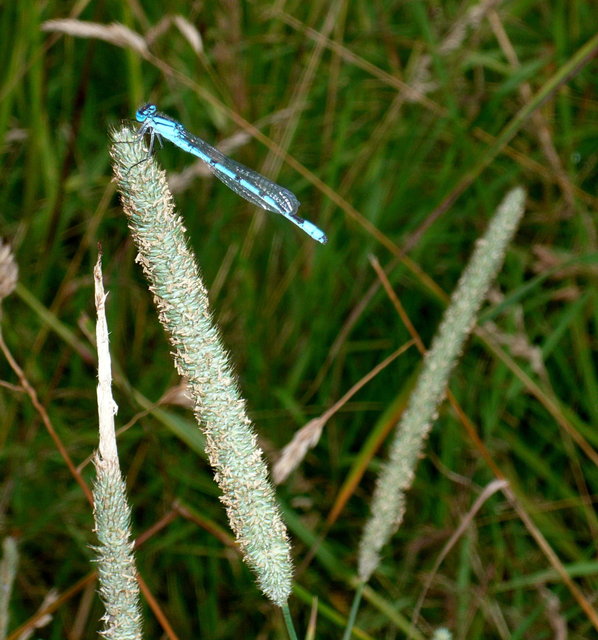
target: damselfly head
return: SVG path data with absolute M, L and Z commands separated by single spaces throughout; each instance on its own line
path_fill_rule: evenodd
M 139 122 L 143 122 L 149 117 L 153 117 L 157 113 L 157 109 L 156 105 L 148 103 L 137 109 L 136 116 L 136 120 Z

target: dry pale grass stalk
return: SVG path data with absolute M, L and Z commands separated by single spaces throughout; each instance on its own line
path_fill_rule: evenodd
M 100 544 L 96 547 L 100 594 L 105 607 L 103 637 L 112 640 L 141 640 L 142 636 L 138 586 L 131 537 L 131 513 L 126 497 L 126 487 L 120 471 L 115 434 L 114 417 L 117 410 L 111 391 L 111 363 L 109 351 L 108 329 L 105 314 L 106 295 L 103 288 L 100 257 L 94 269 L 95 297 L 97 316 L 96 335 L 98 358 L 98 383 L 97 392 L 99 423 L 99 449 L 94 459 L 97 475 L 94 485 L 94 514 L 97 536 Z
M 144 38 L 124 25 L 118 23 L 114 23 L 107 25 L 74 19 L 67 19 L 61 19 L 49 20 L 41 24 L 41 31 L 59 33 L 75 37 L 97 39 L 105 41 L 118 47 L 131 49 L 147 59 L 150 55 Z
M 278 460 L 273 468 L 273 478 L 276 484 L 282 483 L 289 475 L 303 460 L 308 450 L 316 446 L 319 441 L 323 429 L 330 418 L 334 415 L 364 386 L 408 348 L 412 345 L 411 341 L 390 355 L 375 367 L 344 394 L 342 398 L 320 416 L 311 420 L 297 432 L 290 443 L 284 447 Z

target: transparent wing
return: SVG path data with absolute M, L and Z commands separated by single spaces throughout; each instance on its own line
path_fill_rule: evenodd
M 185 131 L 184 136 L 185 142 L 189 145 L 187 150 L 202 159 L 216 176 L 233 191 L 250 202 L 273 212 L 282 214 L 295 213 L 299 206 L 299 202 L 293 193 L 268 179 L 264 176 L 227 156 L 200 138 L 192 135 Z
M 147 130 L 158 135 L 166 138 L 184 150 L 198 157 L 206 163 L 215 176 L 233 191 L 248 201 L 264 209 L 283 215 L 318 242 L 327 243 L 327 238 L 323 231 L 312 223 L 300 217 L 297 213 L 300 203 L 293 193 L 268 179 L 264 176 L 227 156 L 200 138 L 189 133 L 181 124 L 162 114 L 157 114 L 152 119 L 151 126 L 147 126 Z
M 297 213 L 300 203 L 294 194 L 290 191 L 273 182 L 264 176 L 227 156 L 203 140 L 183 130 L 181 133 L 182 139 L 176 142 L 183 148 L 203 160 L 214 174 L 218 178 L 233 191 L 248 201 L 264 209 L 283 215 L 315 240 L 324 244 L 328 241 L 324 232 L 311 222 L 300 217 Z

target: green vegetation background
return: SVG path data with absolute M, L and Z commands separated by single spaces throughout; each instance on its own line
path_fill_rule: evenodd
M 294 191 L 302 203 L 300 213 L 327 231 L 329 244 L 321 247 L 284 219 L 251 206 L 212 178 L 195 177 L 176 194 L 223 334 L 265 451 L 274 458 L 298 429 L 327 408 L 409 337 L 369 261 L 377 256 L 416 329 L 428 345 L 446 304 L 434 285 L 450 294 L 478 236 L 507 190 L 520 183 L 528 192 L 527 213 L 484 313 L 485 325 L 503 345 L 496 354 L 472 338 L 450 386 L 501 473 L 511 482 L 535 525 L 591 603 L 597 586 L 595 493 L 598 437 L 596 188 L 598 171 L 598 111 L 595 60 L 577 71 L 450 206 L 443 206 L 463 179 L 487 159 L 492 139 L 597 30 L 593 2 L 522 0 L 498 3 L 478 21 L 468 21 L 468 9 L 493 3 L 411 1 L 299 2 L 38 2 L 0 2 L 0 235 L 13 245 L 20 270 L 19 289 L 2 304 L 2 335 L 46 408 L 54 429 L 89 483 L 94 475 L 88 460 L 97 445 L 92 267 L 102 244 L 117 405 L 121 463 L 128 482 L 136 537 L 150 531 L 137 551 L 139 572 L 179 638 L 286 637 L 279 612 L 262 597 L 234 548 L 193 418 L 187 409 L 157 402 L 178 382 L 111 180 L 107 131 L 149 100 L 213 144 L 243 131 L 241 115 L 297 161 L 291 165 L 251 135 L 233 139 L 231 155 Z M 385 439 L 403 406 L 421 359 L 412 347 L 363 388 L 327 423 L 321 441 L 278 492 L 293 542 L 298 586 L 290 607 L 303 636 L 314 597 L 318 597 L 317 638 L 339 638 L 352 600 L 356 552 Z M 27 622 L 54 588 L 59 604 L 37 638 L 94 638 L 102 612 L 93 581 L 71 589 L 93 570 L 92 511 L 12 369 L 0 358 L 0 532 L 18 537 L 21 561 L 12 601 L 11 630 Z M 564 625 L 571 638 L 590 638 L 596 629 L 502 493 L 491 497 L 442 562 L 422 605 L 419 633 L 446 624 L 457 638 L 553 638 Z M 403 524 L 377 573 L 357 619 L 359 638 L 402 638 L 424 583 L 446 542 L 495 473 L 457 416 L 444 406 L 417 472 Z M 68 17 L 102 24 L 121 23 L 144 38 L 148 54 L 117 43 L 41 30 L 46 20 Z M 195 159 L 168 144 L 156 152 L 165 169 L 178 174 Z M 144 600 L 146 638 L 164 637 L 161 625 Z M 403 249 L 421 272 L 401 259 Z

